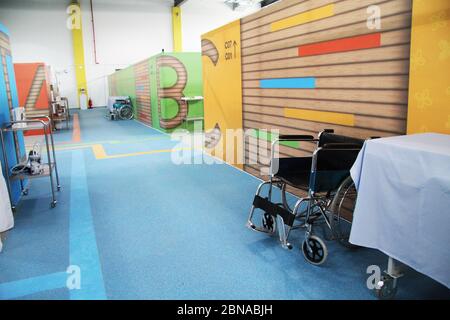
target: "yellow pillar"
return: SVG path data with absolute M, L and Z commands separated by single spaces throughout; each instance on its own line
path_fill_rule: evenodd
M 80 94 L 84 88 L 84 93 L 88 96 L 86 76 L 85 67 L 84 50 L 81 17 L 81 8 L 79 3 L 72 3 L 70 7 L 71 11 L 70 13 L 74 22 L 72 25 L 73 51 L 74 55 L 74 61 L 76 81 L 77 85 L 77 90 L 78 104 L 80 107 Z
M 181 8 L 178 6 L 172 8 L 172 17 L 173 37 L 173 51 L 176 52 L 181 52 L 182 50 L 182 40 L 181 19 Z
M 411 50 L 409 84 L 409 95 L 407 129 L 408 134 L 431 132 L 450 134 L 450 78 L 449 74 L 450 66 L 450 2 L 446 0 L 434 0 L 432 1 L 413 1 L 411 39 Z

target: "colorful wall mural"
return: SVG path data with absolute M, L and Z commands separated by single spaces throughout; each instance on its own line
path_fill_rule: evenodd
M 192 97 L 203 97 L 203 91 L 200 53 L 161 53 L 110 75 L 108 80 L 109 84 L 110 95 L 126 95 L 131 96 L 136 119 L 159 130 L 170 132 L 178 128 L 182 127 L 192 131 L 194 127 L 194 122 L 184 123 L 185 118 L 203 118 L 203 100 L 187 101 L 181 98 Z
M 271 141 L 277 136 L 264 131 L 278 128 L 280 134 L 315 134 L 326 128 L 333 128 L 338 133 L 362 138 L 403 134 L 406 133 L 412 0 L 341 0 L 283 0 L 240 20 L 240 39 L 242 99 L 242 112 L 237 105 L 233 110 L 233 117 L 242 119 L 240 126 L 258 140 L 245 141 L 245 170 L 256 175 L 261 175 L 261 167 L 267 166 Z M 230 82 L 225 75 L 218 80 L 211 79 L 216 54 L 209 43 L 204 42 L 203 55 L 212 57 L 208 61 L 204 56 L 205 89 Z M 314 146 L 289 142 L 281 145 L 280 150 L 281 156 L 301 156 L 311 152 Z M 210 109 L 216 107 L 205 92 L 205 121 L 210 127 L 217 117 Z M 268 147 L 258 149 L 257 154 L 248 146 L 265 141 Z M 202 39 L 211 41 L 206 33 Z M 221 42 L 217 47 L 219 51 L 224 46 Z M 232 81 L 239 82 L 239 77 L 234 77 Z M 255 164 L 251 159 L 259 159 Z
M 204 86 L 205 120 L 206 144 L 207 150 L 212 154 L 240 168 L 243 168 L 243 154 L 238 152 L 239 144 L 235 144 L 232 150 L 227 150 L 226 145 L 227 137 L 226 135 L 227 129 L 242 129 L 242 97 L 241 74 L 241 60 L 240 21 L 238 20 L 225 26 L 210 32 L 202 36 L 202 57 Z M 229 139 L 235 139 L 235 137 L 230 136 Z
M 450 134 L 450 0 L 434 0 L 432 1 L 413 1 L 413 11 L 411 41 L 411 55 L 409 89 L 408 124 L 408 133 L 434 132 Z
M 19 100 L 17 90 L 11 51 L 9 33 L 5 26 L 0 23 L 0 125 L 2 128 L 5 123 L 10 121 L 13 117 L 13 109 L 19 107 Z M 25 155 L 25 151 L 23 135 L 19 132 L 15 134 L 11 132 L 6 132 L 4 138 L 5 138 L 6 152 L 8 157 L 9 167 L 7 168 L 4 161 L 2 147 L 0 143 L 0 158 L 3 171 L 2 174 L 5 176 L 10 173 L 10 170 L 17 162 L 15 150 L 19 150 L 20 161 Z M 15 180 L 11 185 L 11 193 L 13 202 L 17 202 L 21 194 L 21 190 L 20 181 Z
M 51 82 L 50 73 L 50 67 L 45 65 L 44 63 L 15 63 L 14 66 L 15 75 L 20 107 L 25 107 L 27 117 L 50 116 L 51 96 L 50 86 Z M 24 132 L 24 136 L 33 135 L 42 135 L 44 130 L 29 130 Z
M 42 63 L 15 63 L 14 68 L 19 99 L 19 105 L 25 107 L 27 115 L 49 115 L 49 107 L 51 103 L 51 99 L 49 75 L 49 67 Z

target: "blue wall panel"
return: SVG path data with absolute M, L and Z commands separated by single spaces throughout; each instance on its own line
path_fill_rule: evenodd
M 13 109 L 18 107 L 18 98 L 13 62 L 9 52 L 2 50 L 2 54 L 7 56 L 3 59 L 0 58 L 0 126 L 3 126 L 5 122 L 9 122 L 11 120 L 9 107 L 4 68 L 4 60 L 6 61 L 6 69 L 8 78 L 10 85 L 10 91 Z M 10 167 L 6 170 L 2 152 L 0 152 L 0 158 L 3 170 L 2 174 L 5 175 L 11 167 L 17 164 L 15 153 L 14 141 L 12 133 L 9 132 L 5 134 L 5 145 Z M 13 202 L 16 203 L 19 199 L 21 194 L 20 181 L 14 181 L 11 186 Z M 18 133 L 18 137 L 21 155 L 25 154 L 24 138 L 22 133 Z M 7 36 L 9 39 L 9 33 L 5 26 L 0 23 L 0 32 Z
M 267 89 L 313 89 L 316 87 L 315 78 L 309 77 L 302 78 L 284 78 L 264 79 L 260 80 L 260 88 Z

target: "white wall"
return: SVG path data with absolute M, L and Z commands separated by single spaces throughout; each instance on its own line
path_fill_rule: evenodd
M 154 55 L 164 49 L 168 51 L 172 51 L 172 33 L 171 10 L 172 1 L 166 0 L 128 0 L 124 1 L 98 0 L 93 0 L 94 22 L 98 64 L 95 64 L 90 6 L 89 0 L 80 0 L 83 16 L 83 31 L 85 55 L 86 72 L 89 96 L 92 98 L 94 105 L 106 105 L 108 91 L 107 82 L 107 75 L 111 74 L 116 69 L 122 68 Z
M 172 52 L 172 23 L 171 8 L 174 0 L 93 0 L 97 55 L 98 64 L 95 63 L 94 55 L 92 26 L 89 0 L 80 0 L 82 11 L 82 18 L 87 82 L 89 95 L 96 106 L 106 105 L 108 91 L 107 82 L 107 75 L 113 73 L 115 69 L 119 69 L 154 55 L 164 49 Z M 66 28 L 67 13 L 66 9 L 72 0 L 0 0 L 0 21 L 10 30 L 12 50 L 14 62 L 43 62 L 52 67 L 53 81 L 57 78 L 61 94 L 68 97 L 71 106 L 76 106 L 76 83 L 73 63 L 72 32 Z M 189 0 L 182 5 L 183 51 L 201 51 L 200 37 L 202 34 L 257 10 L 259 5 L 249 9 L 233 11 L 220 0 Z
M 0 20 L 10 31 L 13 62 L 44 62 L 52 67 L 52 72 L 58 71 L 57 77 L 62 90 L 62 94 L 68 97 L 70 101 L 75 101 L 75 79 L 73 69 L 73 57 L 71 31 L 66 28 L 66 4 L 61 1 L 50 1 L 2 0 L 0 3 Z M 67 73 L 63 73 L 62 70 L 67 70 Z
M 243 8 L 237 8 L 234 12 L 229 6 L 225 5 L 223 0 L 187 0 L 181 7 L 182 13 L 183 51 L 201 51 L 201 35 L 242 17 L 258 11 L 261 8 L 259 4 L 249 7 Z

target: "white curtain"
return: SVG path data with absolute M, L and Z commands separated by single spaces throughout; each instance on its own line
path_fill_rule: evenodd
M 14 221 L 10 203 L 8 192 L 5 180 L 1 172 L 3 172 L 0 163 L 0 233 L 10 229 L 14 226 Z

